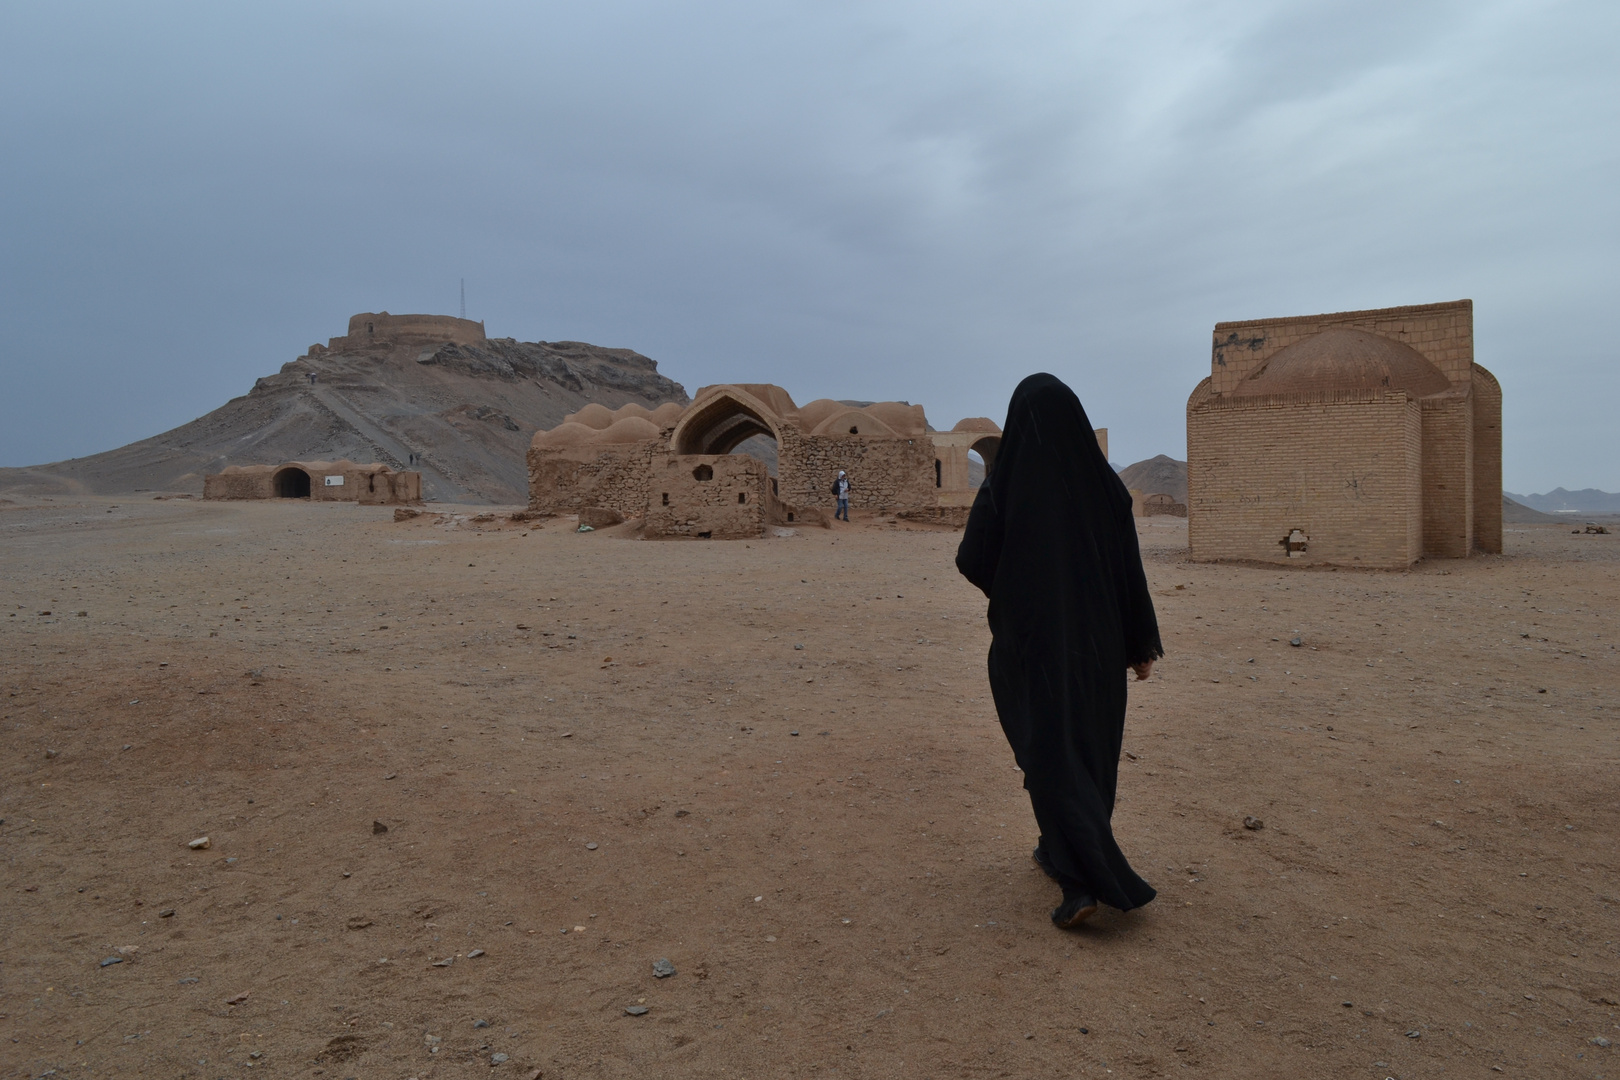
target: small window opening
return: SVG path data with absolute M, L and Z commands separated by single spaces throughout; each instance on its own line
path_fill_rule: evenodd
M 662 505 L 666 506 L 670 505 L 669 493 L 662 493 Z
M 374 493 L 376 490 L 376 475 L 371 473 L 368 477 L 368 491 Z
M 367 323 L 367 330 L 368 334 L 374 333 L 374 325 L 371 323 Z
M 935 482 L 936 488 L 942 487 L 942 462 L 939 458 L 934 461 L 935 473 Z
M 849 429 L 849 434 L 856 435 L 858 434 L 858 426 L 851 426 Z
M 739 504 L 746 504 L 747 499 L 746 496 L 746 492 L 739 492 L 737 500 Z
M 712 539 L 712 531 L 702 531 L 696 534 L 698 538 L 707 539 Z
M 794 522 L 795 518 L 794 512 L 789 511 L 786 516 L 786 520 L 789 522 Z
M 707 464 L 703 464 L 696 467 L 693 471 L 693 475 L 694 479 L 700 482 L 705 482 L 713 480 L 713 470 L 711 466 Z
M 1308 537 L 1302 530 L 1296 528 L 1291 530 L 1287 537 L 1278 542 L 1284 547 L 1289 558 L 1303 557 L 1307 553 Z
M 770 480 L 772 496 L 779 496 L 779 490 L 777 478 L 773 477 Z

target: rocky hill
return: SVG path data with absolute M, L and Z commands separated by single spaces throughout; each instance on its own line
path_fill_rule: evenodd
M 1162 454 L 1149 459 L 1132 464 L 1119 471 L 1120 477 L 1127 488 L 1140 491 L 1145 495 L 1160 493 L 1171 495 L 1176 502 L 1185 504 L 1187 500 L 1187 463 Z
M 171 431 L 97 455 L 33 467 L 0 469 L 0 494 L 121 494 L 144 490 L 201 493 L 204 475 L 231 465 L 342 458 L 422 471 L 424 499 L 522 504 L 527 498 L 525 454 L 532 435 L 593 401 L 614 408 L 634 401 L 648 406 L 689 400 L 682 386 L 659 374 L 654 361 L 632 350 L 605 348 L 578 342 L 530 342 L 484 338 L 479 323 L 456 343 L 415 327 L 373 337 L 355 329 L 417 320 L 421 322 L 462 322 L 385 314 L 355 317 L 349 333 L 283 366 L 279 373 L 259 379 L 249 393 Z

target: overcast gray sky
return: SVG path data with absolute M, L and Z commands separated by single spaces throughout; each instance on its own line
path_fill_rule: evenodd
M 1620 265 L 1620 4 L 1609 2 L 1016 2 L 844 0 L 792 3 L 192 3 L 7 5 L 0 17 L 0 464 L 21 465 L 92 453 L 160 432 L 217 407 L 365 310 L 454 313 L 465 276 L 469 313 L 497 337 L 580 340 L 641 350 L 690 390 L 715 381 L 776 381 L 796 396 L 914 400 L 940 428 L 968 414 L 1000 418 L 1017 379 L 1044 368 L 1072 382 L 1121 463 L 1185 449 L 1184 400 L 1207 369 L 1215 321 L 1473 298 L 1477 356 L 1504 384 L 1508 489 L 1620 488 L 1614 417 L 1620 382 L 1612 320 Z

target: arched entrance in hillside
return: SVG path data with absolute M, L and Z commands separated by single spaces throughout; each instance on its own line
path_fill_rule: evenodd
M 302 468 L 288 467 L 276 473 L 273 479 L 274 495 L 279 498 L 309 498 L 311 494 L 311 477 Z

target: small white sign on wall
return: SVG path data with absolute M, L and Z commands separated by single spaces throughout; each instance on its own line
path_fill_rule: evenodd
M 325 486 L 344 486 L 345 479 L 343 475 L 326 475 L 324 479 Z

